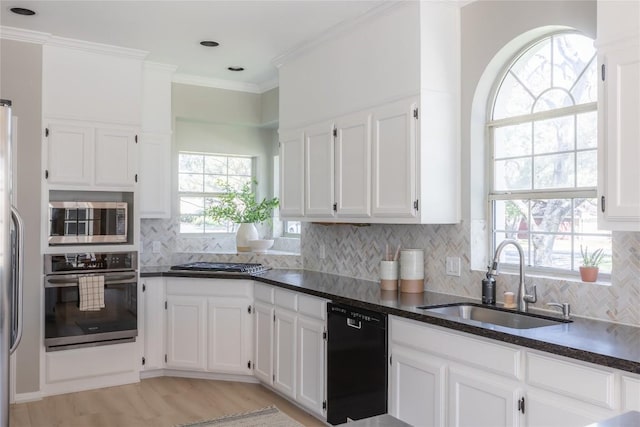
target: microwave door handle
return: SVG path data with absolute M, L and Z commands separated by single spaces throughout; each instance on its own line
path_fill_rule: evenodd
M 16 271 L 14 287 L 18 295 L 14 296 L 14 310 L 12 310 L 14 318 L 12 324 L 16 324 L 16 330 L 15 341 L 10 348 L 10 355 L 14 352 L 18 346 L 21 340 L 23 332 L 23 283 L 24 249 L 24 223 L 22 218 L 16 208 L 12 207 L 11 210 L 12 221 L 14 222 L 16 231 Z

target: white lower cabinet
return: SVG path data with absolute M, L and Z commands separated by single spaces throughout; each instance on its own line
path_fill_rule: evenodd
M 166 366 L 172 368 L 195 370 L 205 370 L 206 339 L 206 299 L 190 296 L 167 295 L 167 333 Z
M 143 371 L 161 369 L 164 364 L 165 344 L 165 318 L 164 314 L 165 292 L 164 279 L 159 277 L 153 278 L 143 278 L 139 289 L 141 304 L 143 311 L 143 316 L 139 316 L 139 329 L 141 330 L 143 342 L 143 354 L 142 359 Z
M 389 392 L 389 412 L 395 416 L 412 425 L 433 426 L 445 425 L 445 408 L 446 396 L 444 396 L 447 370 L 446 361 L 400 345 L 393 345 L 391 362 Z
M 254 375 L 263 382 L 318 415 L 325 416 L 326 340 L 326 300 L 291 291 L 257 283 L 254 288 L 255 302 L 255 314 L 254 318 L 255 334 Z
M 253 284 L 251 280 L 219 279 L 193 279 L 173 278 L 166 281 L 166 368 L 234 374 L 251 374 L 251 368 L 253 325 L 251 321 L 251 306 L 253 299 Z
M 420 426 L 490 426 L 561 427 L 582 426 L 609 418 L 621 412 L 640 407 L 640 379 L 616 370 L 495 341 L 418 322 L 390 316 L 389 352 L 391 359 L 391 369 L 389 375 L 389 408 L 390 414 L 410 424 Z
M 518 425 L 517 418 L 518 401 L 521 397 L 521 392 L 516 384 L 508 380 L 491 375 L 486 375 L 480 371 L 462 368 L 452 367 L 449 372 L 448 391 L 448 411 L 449 425 L 460 427 L 502 427 Z

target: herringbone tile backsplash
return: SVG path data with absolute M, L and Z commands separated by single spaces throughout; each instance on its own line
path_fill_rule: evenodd
M 483 271 L 471 271 L 470 226 L 465 222 L 455 225 L 371 225 L 367 226 L 303 224 L 301 248 L 293 242 L 283 242 L 289 247 L 273 248 L 291 252 L 301 251 L 302 256 L 264 256 L 248 254 L 234 255 L 235 241 L 233 237 L 217 238 L 213 237 L 201 238 L 180 237 L 177 220 L 141 220 L 141 247 L 140 262 L 142 266 L 165 266 L 184 262 L 205 260 L 222 261 L 262 262 L 274 268 L 299 268 L 370 280 L 378 281 L 378 267 L 386 244 L 393 248 L 400 244 L 403 248 L 419 248 L 425 250 L 425 276 L 427 290 L 480 299 Z M 547 302 L 569 302 L 575 315 L 640 326 L 640 233 L 613 232 L 613 272 L 611 285 L 587 284 L 578 281 L 528 277 L 527 284 L 536 283 L 538 291 L 538 301 L 534 306 L 543 308 Z M 502 274 L 497 277 L 497 294 L 499 302 L 505 290 L 517 291 L 518 276 Z M 461 277 L 446 276 L 444 258 L 448 256 L 461 257 Z M 161 245 L 159 254 L 151 252 L 154 240 Z M 321 259 L 321 245 L 325 246 L 325 258 Z
M 420 248 L 425 250 L 425 277 L 427 290 L 481 299 L 481 282 L 485 272 L 470 270 L 470 226 L 464 222 L 457 225 L 371 225 L 367 226 L 303 224 L 302 246 L 303 264 L 305 269 L 377 281 L 379 264 L 386 244 L 393 248 L 399 245 L 405 248 Z M 536 284 L 538 291 L 538 301 L 534 306 L 542 308 L 549 302 L 569 302 L 575 315 L 640 326 L 640 233 L 613 232 L 613 270 L 611 286 L 596 284 L 588 284 L 572 280 L 560 280 L 545 278 L 527 278 L 527 285 Z M 518 275 L 501 274 L 497 278 L 497 295 L 499 302 L 506 290 L 517 291 Z M 445 260 L 447 256 L 461 257 L 461 277 L 445 275 Z M 325 246 L 325 258 L 321 260 L 321 245 Z

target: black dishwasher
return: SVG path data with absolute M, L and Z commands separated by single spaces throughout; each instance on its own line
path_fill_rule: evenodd
M 328 313 L 327 378 L 327 422 L 334 425 L 387 413 L 387 315 L 342 304 L 329 303 L 327 307 Z

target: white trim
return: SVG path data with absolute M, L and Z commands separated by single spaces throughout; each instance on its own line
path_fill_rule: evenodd
M 177 65 L 169 64 L 165 63 L 161 63 L 150 61 L 144 61 L 143 64 L 143 68 L 172 72 L 172 73 L 176 71 L 178 67 Z
M 106 54 L 117 56 L 143 60 L 149 53 L 148 51 L 117 46 L 80 40 L 55 36 L 52 36 L 46 44 L 50 46 L 70 48 L 93 53 Z
M 38 392 L 20 393 L 16 393 L 14 401 L 11 403 L 24 403 L 42 400 L 43 396 L 41 392 L 37 391 Z
M 213 78 L 202 76 L 180 73 L 173 74 L 172 82 L 174 83 L 198 86 L 221 89 L 244 92 L 259 94 L 263 92 L 258 84 L 249 83 Z
M 196 371 L 191 371 L 172 369 L 157 369 L 159 370 L 143 371 L 140 372 L 140 379 L 160 377 L 173 377 L 212 380 L 227 381 L 251 383 L 259 383 L 258 379 L 252 375 L 230 374 Z
M 0 39 L 4 39 L 37 44 L 45 44 L 51 39 L 52 35 L 48 33 L 41 32 L 12 27 L 0 26 Z
M 354 30 L 357 26 L 390 9 L 404 3 L 402 0 L 387 0 L 374 7 L 363 14 L 353 18 L 342 21 L 326 30 L 325 32 L 315 38 L 306 40 L 290 49 L 273 58 L 271 62 L 276 68 L 280 68 L 286 63 L 316 48 L 322 44 L 343 34 Z
M 261 93 L 263 93 L 278 87 L 279 85 L 279 79 L 277 78 L 273 78 L 275 79 L 268 80 L 258 84 L 259 89 L 260 87 Z

